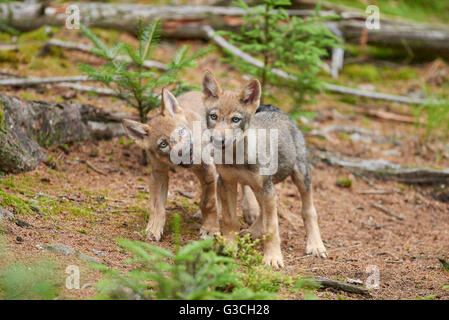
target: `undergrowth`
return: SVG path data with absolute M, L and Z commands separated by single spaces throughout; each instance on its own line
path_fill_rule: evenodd
M 233 244 L 227 245 L 222 238 L 194 241 L 180 247 L 181 219 L 179 214 L 175 214 L 170 223 L 174 233 L 175 245 L 174 252 L 142 242 L 122 239 L 118 240 L 119 245 L 126 251 L 131 253 L 132 258 L 125 262 L 133 268 L 125 273 L 97 264 L 93 266 L 104 274 L 104 278 L 99 281 L 96 287 L 99 299 L 184 299 L 188 300 L 219 299 L 278 299 L 280 289 L 287 289 L 294 293 L 301 291 L 306 299 L 312 299 L 316 298 L 312 291 L 319 287 L 310 279 L 286 275 L 262 264 L 262 256 L 260 252 L 261 240 L 252 241 L 249 236 L 237 237 Z

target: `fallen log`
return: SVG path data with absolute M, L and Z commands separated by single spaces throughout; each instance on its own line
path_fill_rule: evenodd
M 314 155 L 326 162 L 332 165 L 336 165 L 344 167 L 354 172 L 368 174 L 382 180 L 391 180 L 407 184 L 449 184 L 449 168 L 440 170 L 424 167 L 410 168 L 382 159 L 359 159 L 345 158 L 339 155 L 331 154 L 327 152 L 314 152 Z
M 41 147 L 45 147 L 78 141 L 97 139 L 105 139 L 125 134 L 120 122 L 125 118 L 134 118 L 123 113 L 97 108 L 91 105 L 74 103 L 54 103 L 42 101 L 29 101 L 6 95 L 0 94 L 0 172 L 18 172 L 32 170 L 41 162 L 48 158 L 45 152 Z
M 318 276 L 316 276 L 312 279 L 325 288 L 330 288 L 340 290 L 351 293 L 359 294 L 364 295 L 369 295 L 369 291 L 367 288 L 344 282 L 330 279 Z
M 138 21 L 145 23 L 155 19 L 163 19 L 163 36 L 168 37 L 204 39 L 205 36 L 201 29 L 203 25 L 209 24 L 218 29 L 232 29 L 238 31 L 240 26 L 244 24 L 242 17 L 246 12 L 242 9 L 237 7 L 209 6 L 158 6 L 139 4 L 84 2 L 58 4 L 48 3 L 32 3 L 12 2 L 8 3 L 0 3 L 0 19 L 5 21 L 11 26 L 22 31 L 27 31 L 46 25 L 64 26 L 69 15 L 66 11 L 70 4 L 78 7 L 81 22 L 92 27 L 111 28 L 136 33 Z M 425 24 L 390 18 L 386 19 L 382 16 L 380 30 L 367 30 L 365 26 L 366 14 L 351 8 L 344 8 L 350 12 L 332 6 L 330 10 L 319 11 L 319 16 L 332 16 L 339 15 L 338 28 L 346 41 L 358 43 L 363 30 L 366 30 L 368 43 L 384 45 L 390 47 L 404 47 L 404 42 L 412 50 L 423 50 L 443 55 L 449 55 L 449 28 L 445 26 L 440 26 Z M 304 9 L 288 9 L 289 16 L 295 16 L 308 17 L 314 14 L 316 10 Z
M 368 98 L 384 100 L 412 104 L 421 104 L 425 102 L 425 100 L 387 94 L 367 91 L 351 88 L 333 84 L 325 83 L 324 85 L 326 90 L 333 92 L 354 95 Z M 259 68 L 263 68 L 263 62 L 244 52 L 235 46 L 226 41 L 222 36 L 216 34 L 214 29 L 209 26 L 203 26 L 203 29 L 207 36 L 219 46 L 235 55 L 239 58 Z M 296 80 L 296 77 L 282 70 L 273 68 L 271 72 L 281 78 L 289 80 Z

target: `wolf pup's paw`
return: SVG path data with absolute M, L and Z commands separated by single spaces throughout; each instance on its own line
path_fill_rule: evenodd
M 272 266 L 277 269 L 283 268 L 284 266 L 284 264 L 282 254 L 265 254 L 263 258 L 263 261 L 266 266 Z
M 258 209 L 243 209 L 243 216 L 244 220 L 247 224 L 252 225 L 256 220 L 259 214 L 259 213 Z
M 201 227 L 200 232 L 200 238 L 203 239 L 209 239 L 214 238 L 218 235 L 220 234 L 219 228 L 213 228 Z
M 164 227 L 165 221 L 159 221 L 155 219 L 154 220 L 150 220 L 145 231 L 147 239 L 154 241 L 160 241 L 162 237 L 163 233 L 163 229 Z
M 320 240 L 318 241 L 308 241 L 306 248 L 306 255 L 311 255 L 317 257 L 323 258 L 327 258 L 328 256 L 325 248 L 323 243 L 320 238 Z

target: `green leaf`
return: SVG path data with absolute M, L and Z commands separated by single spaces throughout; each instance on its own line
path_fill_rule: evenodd
M 147 60 L 152 48 L 157 44 L 160 38 L 160 20 L 154 20 L 147 25 L 142 32 L 140 37 L 139 48 L 140 57 L 143 61 Z

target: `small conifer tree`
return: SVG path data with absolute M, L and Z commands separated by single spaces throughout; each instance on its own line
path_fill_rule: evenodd
M 160 36 L 160 22 L 156 20 L 144 27 L 140 26 L 138 35 L 139 43 L 136 49 L 130 43 L 116 43 L 110 48 L 90 30 L 85 26 L 81 25 L 81 32 L 91 40 L 94 46 L 93 52 L 106 60 L 103 65 L 96 67 L 80 63 L 79 68 L 91 78 L 101 82 L 114 91 L 117 97 L 138 111 L 140 122 L 146 123 L 148 112 L 160 105 L 160 88 L 175 84 L 175 88 L 171 91 L 176 95 L 194 88 L 178 78 L 179 72 L 187 67 L 196 67 L 195 60 L 208 52 L 208 48 L 201 49 L 189 55 L 189 46 L 182 46 L 174 55 L 171 62 L 167 66 L 166 70 L 161 73 L 154 70 L 147 70 L 144 65 L 146 60 L 150 59 L 158 43 Z M 146 164 L 146 156 L 144 151 L 143 157 Z
M 270 89 L 275 86 L 288 88 L 295 100 L 295 105 L 291 111 L 295 113 L 304 102 L 313 98 L 315 92 L 321 88 L 321 83 L 317 76 L 321 62 L 321 58 L 325 57 L 328 53 L 327 49 L 336 45 L 339 39 L 322 24 L 322 20 L 335 19 L 336 16 L 319 17 L 319 5 L 316 9 L 314 15 L 306 19 L 294 16 L 290 16 L 284 7 L 291 4 L 289 0 L 263 0 L 263 6 L 250 7 L 242 0 L 233 3 L 247 12 L 243 17 L 245 21 L 239 33 L 227 31 L 220 31 L 219 33 L 229 37 L 230 42 L 237 46 L 242 50 L 263 60 L 264 68 L 258 68 L 234 57 L 227 60 L 234 60 L 240 69 L 260 79 L 264 96 L 271 96 Z M 294 76 L 291 80 L 282 79 L 272 72 L 273 68 L 280 69 Z

